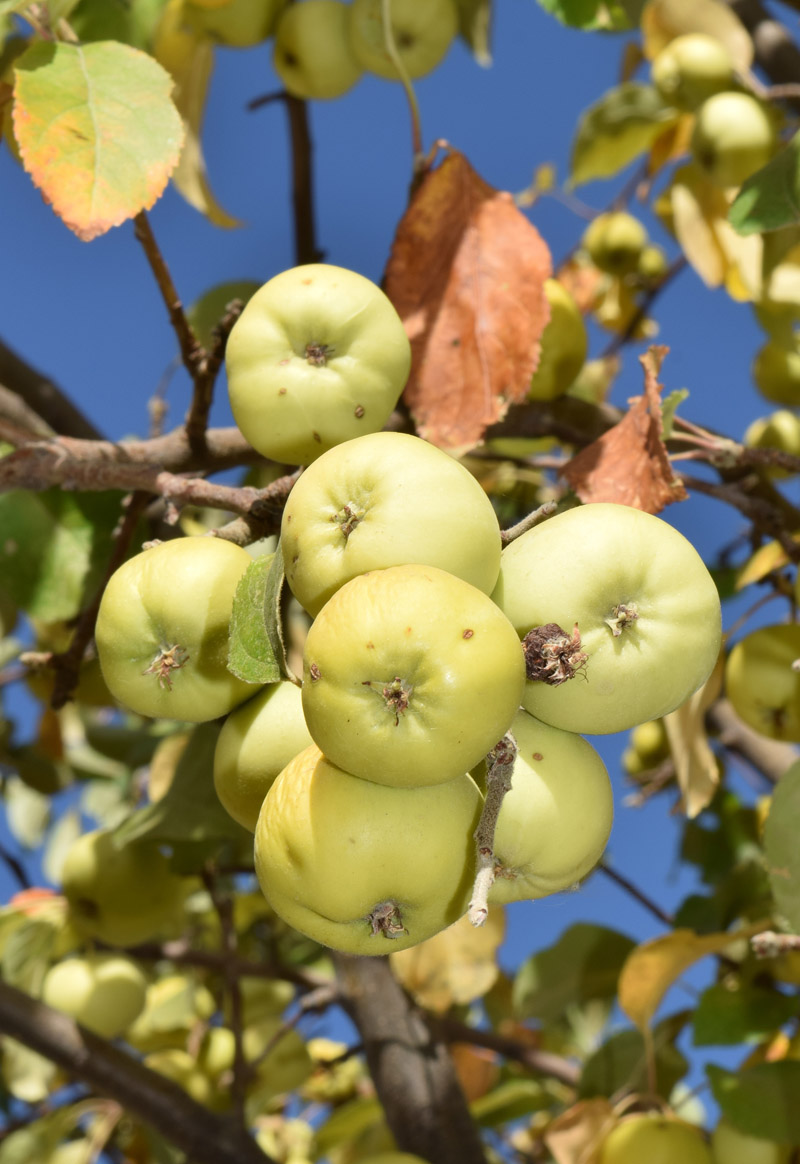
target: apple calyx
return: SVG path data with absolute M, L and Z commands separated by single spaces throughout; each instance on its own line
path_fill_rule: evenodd
M 551 686 L 558 686 L 570 679 L 586 665 L 588 657 L 581 649 L 581 641 L 577 621 L 570 635 L 555 622 L 532 628 L 522 641 L 527 680 L 544 682 Z
M 335 350 L 332 346 L 322 343 L 311 341 L 306 345 L 305 354 L 308 363 L 316 367 L 325 366 L 328 358 Z
M 394 939 L 398 934 L 407 932 L 406 928 L 402 923 L 402 916 L 399 906 L 393 901 L 384 901 L 373 907 L 366 919 L 370 925 L 371 934 L 375 936 L 380 934 L 387 939 Z
M 388 683 L 383 683 L 379 681 L 363 681 L 362 685 L 372 689 L 378 688 L 388 710 L 394 715 L 396 727 L 399 723 L 400 717 L 408 708 L 410 704 L 413 687 L 404 683 L 402 679 L 396 676 Z
M 347 503 L 336 513 L 331 516 L 331 520 L 337 523 L 346 541 L 358 525 L 363 519 L 366 513 L 364 508 L 351 501 Z
M 639 618 L 638 609 L 635 603 L 622 603 L 612 608 L 611 617 L 604 620 L 611 630 L 613 637 L 619 637 L 627 626 L 629 626 Z
M 163 647 L 142 674 L 152 674 L 157 676 L 159 685 L 162 689 L 171 690 L 172 686 L 171 672 L 182 668 L 188 662 L 190 657 L 188 651 L 179 644 Z

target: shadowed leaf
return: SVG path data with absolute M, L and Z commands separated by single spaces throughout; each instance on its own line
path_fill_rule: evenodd
M 774 790 L 764 831 L 764 847 L 770 881 L 778 909 L 791 926 L 795 933 L 800 933 L 800 846 L 797 839 L 800 834 L 800 762 L 792 765 L 783 775 Z
M 729 1122 L 747 1135 L 765 1139 L 800 1144 L 800 1061 L 785 1059 L 781 1061 L 762 1063 L 734 1074 L 716 1065 L 709 1065 L 707 1071 L 714 1097 Z
M 447 929 L 411 949 L 391 955 L 392 968 L 403 985 L 425 1008 L 444 1013 L 452 1006 L 467 1004 L 480 997 L 493 986 L 498 974 L 497 950 L 504 937 L 505 929 L 504 909 L 492 907 L 485 926 L 476 929 L 465 916 Z
M 791 141 L 768 164 L 745 180 L 731 206 L 729 213 L 729 221 L 742 236 L 780 229 L 800 222 L 800 132 Z

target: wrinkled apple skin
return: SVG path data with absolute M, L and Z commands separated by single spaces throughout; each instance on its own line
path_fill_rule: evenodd
M 143 1010 L 146 996 L 146 979 L 140 967 L 128 957 L 113 953 L 91 952 L 84 955 L 69 958 L 52 966 L 45 976 L 42 988 L 42 1001 L 71 1016 L 89 1030 L 106 1038 L 115 1038 L 123 1034 Z
M 780 624 L 760 628 L 749 633 L 732 648 L 726 662 L 724 676 L 725 692 L 738 716 L 756 731 L 770 738 L 791 742 L 800 742 L 800 673 L 793 669 L 793 664 L 800 656 L 800 624 Z
M 311 736 L 332 762 L 364 779 L 405 788 L 447 781 L 476 765 L 507 731 L 519 705 L 524 681 L 524 659 L 513 627 L 488 596 L 454 576 L 432 567 L 405 565 L 358 576 L 336 592 L 309 629 L 304 652 L 303 710 Z
M 367 571 L 414 563 L 435 566 L 457 576 L 488 594 L 494 587 L 500 567 L 501 542 L 498 521 L 488 495 L 464 466 L 431 444 L 413 435 L 382 431 L 352 440 L 324 454 L 302 474 L 289 496 L 282 520 L 281 534 L 287 582 L 301 605 L 314 616 L 342 584 Z
M 456 921 L 466 911 L 475 870 L 475 830 L 483 801 L 473 780 L 465 774 L 431 788 L 399 789 L 360 779 L 335 766 L 312 744 L 287 766 L 269 790 L 261 810 L 255 836 L 255 872 L 268 903 L 285 922 L 319 943 L 354 955 L 383 955 L 416 945 Z M 387 903 L 398 909 L 397 923 L 403 927 L 390 937 L 369 921 L 377 907 Z
M 687 1164 L 714 1164 L 711 1152 L 698 1128 L 686 1122 L 656 1114 L 637 1114 L 622 1119 L 612 1130 L 603 1142 L 598 1164 Z
M 592 745 L 580 736 L 543 724 L 521 709 L 511 727 L 518 749 L 512 773 L 512 786 L 503 799 L 494 837 L 494 856 L 502 868 L 491 889 L 488 902 L 502 904 L 513 901 L 540 898 L 570 888 L 588 874 L 603 854 L 613 822 L 613 793 L 605 765 Z
M 236 587 L 252 559 L 242 548 L 217 537 L 182 537 L 161 543 L 129 559 L 112 575 L 102 598 L 96 626 L 96 643 L 103 677 L 112 695 L 127 708 L 143 716 L 198 722 L 219 718 L 259 689 L 236 678 L 227 668 L 230 620 Z M 163 650 L 175 647 L 176 665 L 162 681 L 155 669 Z
M 289 93 L 301 99 L 335 99 L 349 91 L 362 76 L 363 68 L 352 53 L 349 35 L 349 6 L 337 0 L 306 0 L 299 4 L 291 4 L 281 16 L 276 29 L 273 57 L 274 67 Z
M 444 58 L 458 32 L 458 10 L 453 0 L 391 0 L 391 22 L 395 45 L 407 75 L 412 79 L 423 76 L 435 69 Z M 397 68 L 386 49 L 382 17 L 382 0 L 354 0 L 350 7 L 350 43 L 354 55 L 364 69 L 390 80 L 396 80 L 400 77 Z
M 305 465 L 342 442 L 383 428 L 407 382 L 411 360 L 410 344 L 397 312 L 380 288 L 356 272 L 326 264 L 307 264 L 287 270 L 269 280 L 252 296 L 232 330 L 225 350 L 230 401 L 236 425 L 255 449 L 276 462 Z
M 721 640 L 721 613 L 718 593 L 709 572 L 691 543 L 665 521 L 638 509 L 610 503 L 591 503 L 563 512 L 524 533 L 504 549 L 494 599 L 523 638 L 534 628 L 555 622 L 570 636 L 576 623 L 585 660 L 573 676 L 555 687 L 541 680 L 527 681 L 522 704 L 533 716 L 566 730 L 586 734 L 617 732 L 669 713 L 693 693 L 708 677 L 718 657 Z M 638 615 L 615 636 L 608 622 L 619 606 L 634 606 Z

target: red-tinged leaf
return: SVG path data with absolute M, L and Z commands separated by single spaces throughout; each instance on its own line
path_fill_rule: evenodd
M 510 195 L 493 189 L 478 176 L 465 157 L 454 150 L 423 180 L 398 228 L 386 274 L 386 290 L 404 322 L 413 348 L 412 371 L 404 396 L 422 436 L 443 448 L 463 452 L 480 442 L 486 428 L 505 416 L 510 404 L 525 400 L 539 357 L 539 339 L 550 315 L 543 287 L 551 272 L 551 258 L 546 243 L 514 204 Z
M 645 394 L 631 400 L 629 410 L 619 423 L 571 459 L 562 474 L 583 502 L 616 502 L 657 514 L 669 503 L 687 498 L 686 490 L 673 471 L 664 446 L 660 395 L 661 387 L 657 378 L 668 348 L 653 346 L 641 359 L 645 372 Z
M 15 64 L 14 132 L 24 166 L 55 212 L 85 242 L 152 206 L 163 191 L 179 157 L 184 132 L 181 119 L 171 99 L 172 80 L 167 72 L 147 54 L 118 42 L 102 42 L 80 45 L 39 41 L 26 50 Z

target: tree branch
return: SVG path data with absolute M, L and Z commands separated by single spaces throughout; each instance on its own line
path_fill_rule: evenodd
M 0 385 L 21 399 L 38 418 L 51 430 L 62 435 L 86 439 L 102 439 L 102 434 L 82 413 L 52 381 L 25 361 L 0 340 Z M 37 435 L 47 435 L 44 431 Z

